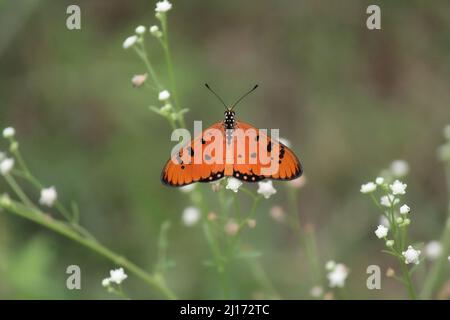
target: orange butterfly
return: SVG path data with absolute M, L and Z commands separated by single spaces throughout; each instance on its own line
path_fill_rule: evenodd
M 245 94 L 231 107 L 227 107 L 223 101 L 206 83 L 205 86 L 220 100 L 225 107 L 225 119 L 212 125 L 187 145 L 180 148 L 173 154 L 166 164 L 161 175 L 161 180 L 165 185 L 180 187 L 196 182 L 211 182 L 226 177 L 234 177 L 245 182 L 256 182 L 264 179 L 291 180 L 300 177 L 303 171 L 302 166 L 293 151 L 278 141 L 270 139 L 264 130 L 258 129 L 248 124 L 235 119 L 234 107 L 246 96 L 258 87 L 257 85 Z

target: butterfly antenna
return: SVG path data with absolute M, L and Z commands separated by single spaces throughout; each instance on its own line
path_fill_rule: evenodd
M 222 99 L 215 91 L 211 89 L 209 85 L 206 83 L 205 82 L 205 87 L 213 93 L 219 100 L 223 105 L 227 111 L 227 109 L 228 109 L 226 105 Z
M 248 95 L 252 92 L 257 88 L 258 88 L 258 84 L 256 84 L 252 89 L 247 92 L 236 101 L 231 108 L 232 111 L 236 105 Z

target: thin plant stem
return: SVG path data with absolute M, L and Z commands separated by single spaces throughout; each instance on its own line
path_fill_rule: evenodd
M 75 212 L 72 216 L 68 211 L 62 204 L 58 199 L 55 203 L 55 206 L 64 218 L 69 222 L 71 227 L 76 230 L 81 234 L 94 240 L 96 238 L 76 221 Z M 28 171 L 23 172 L 19 170 L 13 170 L 13 174 L 22 178 L 30 182 L 37 190 L 41 190 L 43 187 L 41 183 Z M 8 181 L 13 189 L 22 201 L 26 203 L 24 199 L 17 192 L 24 194 L 23 190 L 18 185 L 14 186 Z M 34 207 L 36 210 L 37 208 L 35 205 Z
M 141 44 L 140 47 L 134 46 L 135 51 L 144 63 L 149 73 L 152 78 L 158 89 L 162 89 L 162 86 L 155 71 L 148 58 L 145 48 L 143 44 Z
M 1 205 L 6 210 L 24 218 L 30 220 L 66 237 L 84 246 L 118 265 L 122 266 L 145 282 L 151 287 L 158 291 L 163 296 L 168 299 L 176 299 L 175 294 L 167 287 L 162 279 L 151 275 L 124 257 L 114 252 L 98 242 L 82 236 L 67 226 L 67 225 L 44 214 L 40 211 L 23 205 L 18 202 L 10 200 L 6 206 L 3 202 Z
M 173 69 L 173 65 L 170 51 L 169 42 L 168 30 L 167 19 L 167 15 L 163 14 L 161 17 L 161 23 L 163 34 L 163 48 L 166 61 L 167 69 L 171 85 L 171 89 L 173 93 L 175 105 L 177 112 L 181 110 L 179 103 L 176 86 Z M 180 125 L 185 128 L 184 118 L 180 118 Z
M 291 224 L 288 225 L 298 234 L 300 245 L 305 251 L 307 260 L 309 265 L 309 269 L 312 276 L 312 285 L 316 285 L 321 283 L 320 269 L 320 265 L 314 231 L 312 228 L 305 230 L 301 223 L 299 215 L 299 210 L 296 195 L 296 190 L 292 189 L 288 189 L 288 196 L 290 201 L 291 209 L 294 216 L 290 219 L 295 221 Z
M 31 208 L 37 209 L 37 207 L 35 205 L 28 197 L 23 191 L 21 187 L 19 186 L 14 178 L 14 177 L 9 174 L 6 174 L 5 177 L 6 180 L 16 194 L 22 202 Z
M 405 285 L 407 289 L 410 299 L 415 300 L 416 300 L 416 295 L 414 287 L 412 283 L 411 277 L 408 268 L 405 263 L 401 258 L 399 258 L 404 282 L 403 282 Z
M 442 234 L 440 242 L 442 246 L 442 254 L 434 264 L 430 271 L 425 279 L 423 287 L 420 296 L 423 299 L 431 299 L 436 288 L 441 278 L 444 271 L 448 268 L 448 264 L 447 257 L 450 252 L 450 164 L 447 165 L 445 169 L 446 175 L 448 198 L 448 214 L 445 225 L 444 230 Z

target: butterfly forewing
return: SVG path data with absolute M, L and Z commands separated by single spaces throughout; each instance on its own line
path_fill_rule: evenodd
M 196 182 L 211 182 L 227 176 L 232 176 L 238 179 L 249 182 L 256 182 L 264 179 L 291 180 L 299 177 L 302 173 L 302 167 L 297 157 L 288 147 L 277 141 L 272 141 L 266 133 L 244 122 L 236 121 L 235 128 L 230 131 L 225 129 L 222 122 L 215 123 L 178 152 L 174 154 L 164 167 L 161 178 L 164 183 L 173 186 L 182 186 Z

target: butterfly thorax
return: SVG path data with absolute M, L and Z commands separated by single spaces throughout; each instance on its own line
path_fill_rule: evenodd
M 235 124 L 236 122 L 234 116 L 235 116 L 235 112 L 231 110 L 228 110 L 224 112 L 225 118 L 223 122 L 225 129 L 233 129 L 235 128 Z

